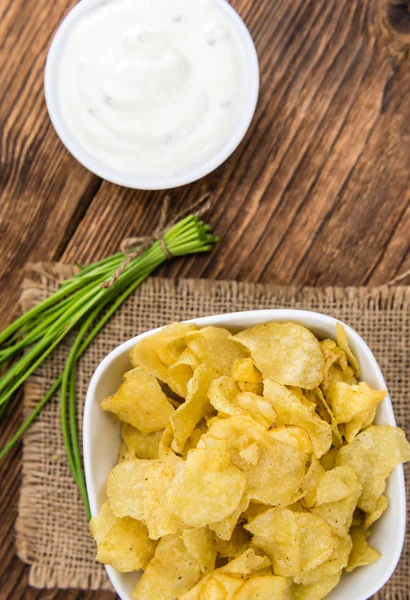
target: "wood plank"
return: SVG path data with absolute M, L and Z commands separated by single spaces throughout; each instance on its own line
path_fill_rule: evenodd
M 5 14 L 0 21 L 0 63 L 2 67 L 0 78 L 1 167 L 0 174 L 0 328 L 11 319 L 18 296 L 22 268 L 27 261 L 50 260 L 58 259 L 92 197 L 99 180 L 74 161 L 59 141 L 48 118 L 43 91 L 43 72 L 47 50 L 52 36 L 60 20 L 75 1 L 71 0 L 60 0 L 51 3 L 45 0 L 38 0 L 35 12 L 29 2 L 4 2 Z
M 223 240 L 211 255 L 175 260 L 158 272 L 169 276 L 210 277 L 254 281 L 274 281 L 286 284 L 380 284 L 410 267 L 409 236 L 410 217 L 409 126 L 409 21 L 405 4 L 396 0 L 297 0 L 293 2 L 278 0 L 234 0 L 234 4 L 246 20 L 256 41 L 261 67 L 261 94 L 256 116 L 243 143 L 224 165 L 200 182 L 173 191 L 173 214 L 208 190 L 214 191 L 215 202 L 207 218 Z M 37 1 L 35 13 L 27 2 L 6 0 L 0 7 L 0 134 L 0 326 L 12 318 L 23 266 L 29 260 L 91 261 L 117 251 L 123 237 L 153 231 L 163 193 L 128 190 L 103 182 L 87 172 L 64 150 L 48 120 L 42 91 L 44 59 L 53 31 L 74 0 Z M 4 517 L 0 522 L 0 600 L 112 600 L 114 594 L 28 589 L 28 569 L 14 556 L 13 527 L 17 506 L 21 455 L 16 447 L 0 465 L 0 506 Z M 8 411 L 0 432 L 2 441 L 14 431 L 20 418 L 18 397 Z

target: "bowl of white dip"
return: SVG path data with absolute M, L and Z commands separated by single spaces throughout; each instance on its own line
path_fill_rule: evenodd
M 258 59 L 252 38 L 242 19 L 226 0 L 81 0 L 68 14 L 57 31 L 48 54 L 45 71 L 45 96 L 50 118 L 60 139 L 72 155 L 89 170 L 102 178 L 117 184 L 137 189 L 167 189 L 180 186 L 201 178 L 221 165 L 234 151 L 245 136 L 255 111 L 259 89 Z

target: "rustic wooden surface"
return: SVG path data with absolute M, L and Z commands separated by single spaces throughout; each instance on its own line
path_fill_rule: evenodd
M 214 190 L 215 204 L 207 217 L 223 240 L 211 255 L 175 261 L 163 269 L 160 275 L 220 278 L 288 284 L 382 284 L 410 267 L 409 239 L 410 223 L 410 60 L 406 52 L 410 39 L 409 1 L 394 0 L 234 0 L 255 38 L 261 65 L 261 95 L 255 119 L 244 142 L 228 162 L 204 180 L 173 192 L 175 211 L 207 190 Z M 20 283 L 25 263 L 36 261 L 91 261 L 117 250 L 122 237 L 151 231 L 161 194 L 125 190 L 100 180 L 76 163 L 60 143 L 47 116 L 43 92 L 43 68 L 52 33 L 75 0 L 37 0 L 35 6 L 23 0 L 2 0 L 0 7 L 0 126 L 1 138 L 0 199 L 0 328 L 16 314 Z M 16 448 L 0 465 L 0 600 L 109 600 L 113 594 L 29 589 L 27 583 L 27 568 L 15 555 L 13 541 L 20 472 L 20 448 Z M 1 424 L 0 438 L 3 445 L 21 419 L 18 397 Z

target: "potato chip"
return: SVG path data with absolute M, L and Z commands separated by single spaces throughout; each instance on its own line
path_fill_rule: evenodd
M 410 445 L 406 440 L 404 432 L 398 428 L 387 425 L 378 425 L 370 427 L 356 436 L 352 442 L 339 450 L 336 460 L 337 466 L 348 465 L 354 469 L 363 487 L 363 490 L 357 505 L 365 512 L 370 513 L 376 510 L 378 498 L 383 494 L 386 486 L 386 479 L 397 465 L 410 460 Z
M 140 522 L 129 517 L 117 518 L 113 513 L 108 503 L 106 501 L 102 506 L 99 514 L 90 521 L 90 530 L 97 544 L 97 560 L 105 564 L 109 564 L 120 572 L 129 572 L 143 568 L 148 564 L 154 554 L 156 543 L 149 539 L 147 528 Z
M 189 554 L 197 561 L 203 574 L 207 574 L 213 571 L 215 567 L 215 562 L 217 554 L 217 547 L 214 534 L 206 527 L 201 528 L 186 529 L 182 532 L 181 537 Z
M 329 559 L 336 547 L 336 537 L 328 523 L 323 519 L 306 512 L 295 512 L 286 508 L 276 508 L 269 510 L 257 517 L 244 527 L 253 534 L 253 544 L 264 552 L 273 563 L 274 572 L 279 575 L 292 577 L 303 574 L 319 566 Z
M 232 600 L 284 600 L 287 598 L 288 584 L 288 580 L 284 577 L 272 575 L 264 575 L 262 576 L 253 576 L 242 585 L 232 596 Z
M 344 432 L 347 442 L 351 442 L 360 430 L 369 425 L 373 420 L 375 416 L 377 405 L 386 397 L 387 391 L 378 391 L 371 389 L 367 383 L 363 382 L 352 386 L 342 382 L 333 382 L 327 393 L 327 397 L 337 423 L 345 423 Z
M 233 363 L 231 371 L 231 375 L 232 379 L 236 382 L 248 383 L 257 384 L 263 382 L 263 378 L 261 373 L 256 367 L 255 363 L 251 357 L 240 359 L 236 359 Z
M 353 368 L 356 376 L 358 379 L 360 376 L 360 367 L 358 361 L 351 350 L 348 342 L 346 332 L 344 328 L 341 323 L 336 323 L 336 329 L 337 343 L 340 348 L 344 351 L 347 357 L 348 361 Z
M 292 584 L 290 590 L 290 597 L 294 600 L 321 600 L 339 583 L 341 575 L 341 570 L 340 572 L 333 574 L 319 582 L 308 585 L 304 585 Z
M 255 553 L 254 549 L 250 548 L 243 553 L 243 554 L 229 562 L 217 571 L 220 573 L 229 574 L 233 576 L 238 576 L 242 577 L 249 576 L 262 570 L 270 566 L 271 562 L 267 556 L 261 556 Z
M 277 383 L 309 389 L 318 387 L 323 380 L 324 359 L 320 344 L 316 337 L 307 328 L 295 323 L 284 323 L 272 322 L 253 327 L 235 335 L 234 339 L 250 350 L 252 358 L 265 379 L 271 379 Z
M 215 571 L 206 582 L 200 592 L 199 596 L 199 600 L 227 600 L 232 598 L 234 593 L 242 584 L 242 580 L 222 573 L 218 571 Z
M 245 477 L 241 470 L 230 462 L 230 453 L 214 449 L 198 449 L 190 451 L 183 468 L 176 476 L 166 496 L 166 501 L 170 510 L 180 517 L 188 527 L 200 527 L 225 519 L 238 507 L 242 499 L 245 487 Z
M 363 566 L 374 563 L 381 558 L 381 554 L 372 547 L 365 539 L 372 533 L 367 529 L 351 529 L 351 536 L 353 544 L 352 550 L 350 554 L 348 564 L 346 568 L 346 572 L 350 572 L 359 566 Z
M 239 388 L 231 377 L 224 376 L 211 382 L 208 394 L 210 401 L 214 408 L 218 411 L 218 415 L 223 417 L 228 416 L 238 415 L 243 413 L 251 415 L 254 420 L 266 427 L 270 427 L 275 423 L 276 417 L 276 413 L 272 406 L 271 402 L 251 392 L 240 392 Z
M 340 576 L 341 570 L 346 567 L 352 547 L 352 541 L 350 536 L 347 535 L 342 537 L 336 537 L 336 547 L 330 558 L 323 563 L 321 565 L 294 578 L 295 583 L 307 586 L 313 585 L 322 582 L 331 577 L 337 574 Z
M 129 449 L 125 443 L 126 442 L 122 442 L 119 448 L 118 453 L 118 463 L 124 462 L 126 461 L 135 459 L 135 453 Z
M 143 487 L 143 520 L 146 524 L 148 528 L 150 538 L 155 540 L 167 535 L 176 533 L 184 528 L 181 520 L 167 508 L 164 502 L 164 498 L 172 483 L 175 476 L 176 471 L 184 465 L 183 460 L 176 457 L 174 464 L 164 458 L 163 460 L 153 461 L 149 468 L 145 472 Z
M 212 382 L 219 374 L 215 371 L 202 363 L 195 371 L 193 376 L 189 382 L 186 400 L 170 417 L 170 421 L 172 425 L 174 433 L 174 438 L 172 442 L 172 449 L 178 453 L 182 453 L 187 440 L 194 430 L 196 426 L 202 418 L 213 410 L 208 398 L 208 391 Z
M 320 462 L 323 467 L 326 471 L 334 468 L 338 451 L 338 448 L 332 447 L 326 454 L 321 457 Z
M 309 508 L 313 507 L 315 503 L 316 497 L 317 488 L 321 479 L 324 477 L 325 471 L 320 462 L 313 454 L 312 456 L 310 465 L 308 469 L 302 485 L 302 489 L 304 493 L 304 497 L 301 499 L 301 503 L 306 507 Z
M 227 541 L 231 539 L 234 530 L 238 522 L 240 516 L 248 507 L 250 502 L 248 497 L 244 495 L 238 506 L 229 516 L 224 519 L 214 523 L 209 523 L 209 528 L 215 533 L 217 537 Z
M 122 421 L 127 422 L 140 431 L 145 433 L 149 433 L 161 430 L 167 425 L 169 417 L 174 411 L 174 409 L 163 392 L 156 378 L 139 368 L 135 368 L 124 375 L 124 381 L 118 390 L 114 395 L 103 400 L 100 407 L 104 410 L 112 412 Z
M 197 330 L 197 326 L 193 324 L 175 323 L 166 327 L 159 332 L 153 335 L 145 337 L 134 347 L 130 353 L 131 364 L 135 367 L 142 367 L 146 371 L 162 381 L 167 382 L 168 366 L 175 362 L 186 347 L 185 337 L 188 332 Z
M 337 535 L 342 537 L 347 535 L 351 526 L 355 509 L 362 490 L 362 486 L 354 470 L 350 467 L 338 467 L 325 473 L 324 477 L 320 481 L 317 488 L 314 508 L 311 509 L 312 514 L 319 516 L 326 520 Z
M 158 454 L 159 458 L 165 457 L 168 453 L 172 452 L 171 445 L 173 438 L 173 429 L 171 423 L 168 423 L 162 433 L 158 448 Z
M 268 505 L 256 502 L 250 502 L 250 503 L 247 509 L 244 513 L 243 515 L 246 520 L 249 521 L 253 519 L 257 516 L 270 509 L 271 507 Z
M 152 433 L 144 433 L 136 429 L 131 425 L 127 423 L 123 423 L 121 430 L 122 437 L 128 449 L 133 456 L 133 458 L 148 459 L 153 459 L 158 458 L 158 447 L 163 434 L 163 430 L 156 431 Z
M 355 481 L 357 487 L 361 490 L 361 486 L 354 471 L 351 467 L 335 467 L 335 468 L 324 473 L 318 484 L 316 492 L 315 507 L 323 504 L 336 502 L 345 498 L 351 494 L 351 480 Z
M 317 388 L 311 392 L 314 396 L 316 400 L 316 406 L 318 411 L 322 418 L 329 421 L 332 428 L 333 436 L 333 445 L 339 448 L 343 444 L 343 440 L 338 427 L 338 422 L 321 389 Z
M 370 527 L 373 523 L 379 519 L 388 507 L 388 501 L 386 496 L 382 495 L 377 499 L 376 506 L 374 511 L 370 513 L 366 513 L 363 524 L 364 528 Z
M 169 366 L 166 376 L 166 382 L 171 389 L 182 398 L 186 398 L 188 385 L 189 382 L 192 377 L 195 370 L 200 364 L 198 357 L 188 348 L 186 348 L 174 363 Z
M 193 332 L 190 332 L 186 337 L 188 347 L 198 358 L 202 364 L 206 365 L 211 369 L 218 371 L 220 375 L 230 375 L 233 364 L 235 360 L 244 358 L 250 354 L 231 339 L 231 333 L 224 328 L 209 326 Z
M 266 504 L 286 506 L 295 502 L 302 496 L 301 488 L 306 471 L 308 455 L 302 451 L 294 437 L 290 435 L 285 439 L 275 439 L 275 430 L 268 431 L 247 415 L 241 415 L 215 421 L 210 426 L 207 434 L 226 440 L 228 444 L 232 462 L 244 471 L 246 478 L 246 494 L 250 499 Z M 250 464 L 239 454 L 244 450 L 256 442 L 259 449 L 259 459 L 256 465 Z
M 143 497 L 143 488 L 146 471 L 152 466 L 152 461 L 136 459 L 124 462 L 115 466 L 110 473 L 107 480 L 107 498 L 114 515 L 120 518 L 128 516 L 138 520 L 144 520 Z
M 236 526 L 229 540 L 224 540 L 219 537 L 215 538 L 216 547 L 220 557 L 231 559 L 235 558 L 241 555 L 249 548 L 250 536 L 248 532 L 244 529 L 242 525 L 236 525 Z
M 130 597 L 134 600 L 171 600 L 189 590 L 201 579 L 201 572 L 200 565 L 187 550 L 183 541 L 178 534 L 163 537 L 159 542 L 156 549 L 155 554 L 132 593 Z
M 97 561 L 110 565 L 119 572 L 126 573 L 133 571 L 137 571 L 146 567 L 154 554 L 156 543 L 149 539 L 147 529 L 143 523 L 129 517 L 118 519 L 116 524 L 110 529 L 103 541 L 98 544 L 97 549 Z
M 329 382 L 329 372 L 333 366 L 340 368 L 345 374 L 348 368 L 347 357 L 343 349 L 338 346 L 334 340 L 326 339 L 320 342 L 320 343 L 324 357 L 324 375 L 322 385 L 324 389 L 327 389 Z
M 307 455 L 311 455 L 312 451 L 312 445 L 310 437 L 306 431 L 303 428 L 291 425 L 284 425 L 284 426 L 272 428 L 269 432 L 269 437 L 288 444 L 300 452 Z
M 98 514 L 92 518 L 89 524 L 90 531 L 93 537 L 97 544 L 101 542 L 106 538 L 109 531 L 118 521 L 118 519 L 114 514 L 111 509 L 109 504 L 106 500 L 102 506 Z
M 332 441 L 332 431 L 330 425 L 324 421 L 315 413 L 314 408 L 305 404 L 285 387 L 269 379 L 264 381 L 264 397 L 270 400 L 277 414 L 276 421 L 276 425 L 295 425 L 304 429 L 309 435 L 311 439 L 315 456 L 319 458 L 330 449 Z
M 212 381 L 209 387 L 208 395 L 210 402 L 214 408 L 218 411 L 218 415 L 223 417 L 242 413 L 242 410 L 232 404 L 233 399 L 237 396 L 239 389 L 233 379 L 227 376 L 222 376 Z

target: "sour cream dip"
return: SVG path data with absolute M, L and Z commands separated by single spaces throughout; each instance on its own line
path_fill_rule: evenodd
M 231 138 L 243 116 L 247 90 L 247 81 L 244 51 L 231 20 L 215 0 L 104 0 L 98 2 L 70 27 L 63 46 L 58 69 L 58 93 L 62 115 L 71 133 L 87 152 L 109 168 L 131 176 L 170 178 L 205 162 L 224 148 Z

